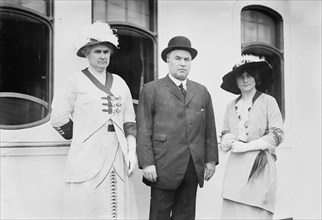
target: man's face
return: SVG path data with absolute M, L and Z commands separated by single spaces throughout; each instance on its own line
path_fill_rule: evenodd
M 100 72 L 105 71 L 105 70 L 109 64 L 110 60 L 111 50 L 107 45 L 103 44 L 99 44 L 90 48 L 89 52 L 86 55 L 87 58 L 89 63 L 96 71 Z
M 182 81 L 187 78 L 188 75 L 190 71 L 191 64 L 191 60 L 192 60 L 190 52 L 189 52 L 185 50 L 174 50 L 170 52 L 167 57 L 167 61 L 169 68 L 169 73 L 175 78 Z

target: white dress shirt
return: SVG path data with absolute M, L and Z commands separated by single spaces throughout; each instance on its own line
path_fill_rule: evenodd
M 187 81 L 187 77 L 185 80 L 181 81 L 175 78 L 170 74 L 169 75 L 170 79 L 178 86 L 178 89 L 181 89 L 179 87 L 181 83 L 183 84 L 183 88 L 187 91 L 187 86 L 186 85 Z

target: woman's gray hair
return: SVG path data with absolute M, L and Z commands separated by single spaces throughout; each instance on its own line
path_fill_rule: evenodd
M 98 45 L 104 45 L 108 46 L 109 50 L 110 48 L 111 54 L 111 56 L 114 52 L 113 45 L 107 42 L 103 42 L 96 44 L 92 45 L 88 45 L 82 48 L 82 53 L 86 56 L 87 56 L 92 48 Z

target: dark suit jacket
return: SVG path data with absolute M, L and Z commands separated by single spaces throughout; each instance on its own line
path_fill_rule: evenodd
M 205 86 L 187 79 L 187 88 L 186 99 L 172 80 L 167 75 L 166 77 L 146 84 L 140 96 L 137 115 L 138 135 L 138 155 L 139 167 L 143 168 L 150 165 L 156 165 L 158 178 L 156 183 L 151 183 L 146 180 L 144 182 L 147 184 L 160 189 L 176 189 L 180 184 L 184 176 L 190 155 L 191 154 L 197 174 L 200 187 L 202 187 L 204 182 L 204 164 L 211 161 L 218 165 L 218 157 L 217 138 L 215 125 L 214 114 L 211 97 Z

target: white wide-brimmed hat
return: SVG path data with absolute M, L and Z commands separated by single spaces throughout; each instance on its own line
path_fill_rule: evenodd
M 107 43 L 111 45 L 112 45 L 113 49 L 118 49 L 118 36 L 112 31 L 116 31 L 117 30 L 111 28 L 109 24 L 101 21 L 97 21 L 92 24 L 85 26 L 80 33 L 76 42 L 76 54 L 80 57 L 85 57 L 84 50 L 83 50 L 85 47 L 103 43 Z

